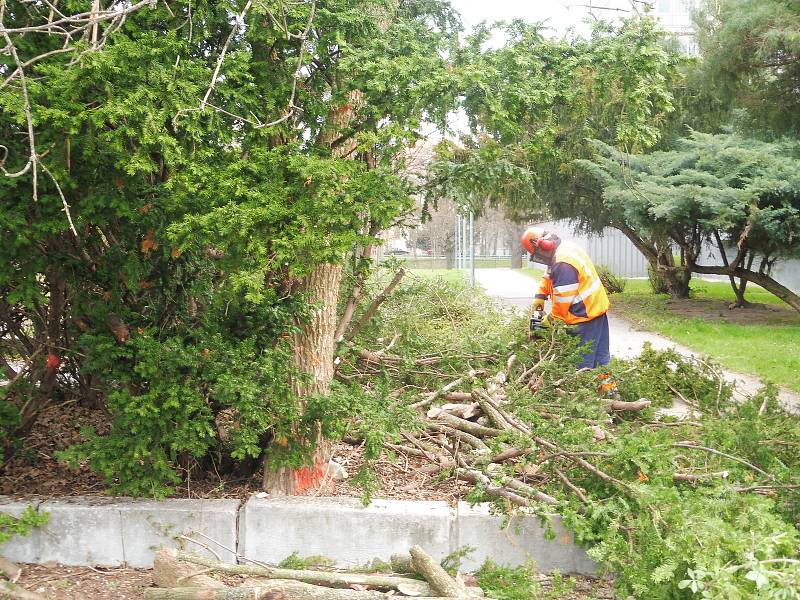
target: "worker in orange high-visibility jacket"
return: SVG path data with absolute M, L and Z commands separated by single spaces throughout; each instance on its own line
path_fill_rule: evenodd
M 531 260 L 547 266 L 547 272 L 543 275 L 531 310 L 543 310 L 546 300 L 550 297 L 552 304 L 551 317 L 571 326 L 570 332 L 580 336 L 581 344 L 586 346 L 587 350 L 579 367 L 594 368 L 608 364 L 611 358 L 609 348 L 609 328 L 607 314 L 610 304 L 606 291 L 591 260 L 585 251 L 573 242 L 563 241 L 553 232 L 540 227 L 531 227 L 524 232 L 521 241 L 522 245 L 530 254 Z M 608 391 L 601 384 L 601 391 Z M 608 385 L 614 387 L 609 380 Z

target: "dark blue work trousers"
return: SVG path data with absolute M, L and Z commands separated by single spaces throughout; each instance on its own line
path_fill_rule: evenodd
M 581 346 L 586 346 L 584 357 L 578 368 L 594 368 L 608 364 L 611 359 L 609 347 L 609 327 L 607 315 L 603 315 L 592 320 L 578 324 L 570 328 L 571 334 L 580 336 L 580 342 Z

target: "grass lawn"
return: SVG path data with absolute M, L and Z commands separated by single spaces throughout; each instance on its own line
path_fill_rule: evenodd
M 421 268 L 423 269 L 413 268 L 408 270 L 409 275 L 424 278 L 438 278 L 448 282 L 456 283 L 466 281 L 466 276 L 463 271 L 456 269 L 447 269 L 443 268 L 439 269 Z
M 746 299 L 755 306 L 739 309 L 729 309 L 728 305 L 735 299 L 728 282 L 692 281 L 693 297 L 689 300 L 671 300 L 665 295 L 654 295 L 647 280 L 628 280 L 625 291 L 611 297 L 614 311 L 644 328 L 661 334 L 694 350 L 712 357 L 721 364 L 732 370 L 757 376 L 800 392 L 800 314 L 790 308 L 777 298 L 760 288 L 748 288 Z
M 545 271 L 543 268 L 529 266 L 525 266 L 517 271 L 522 274 L 535 279 L 539 279 Z

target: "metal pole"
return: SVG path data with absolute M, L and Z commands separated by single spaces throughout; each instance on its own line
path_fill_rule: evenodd
M 460 214 L 457 213 L 456 217 L 457 221 L 457 249 L 456 262 L 456 268 L 460 270 L 461 269 L 462 253 L 462 232 L 461 230 L 462 226 Z
M 454 243 L 454 266 L 457 270 L 459 268 L 460 244 L 460 225 L 459 216 L 456 212 L 455 216 L 454 227 L 455 227 L 454 236 L 455 236 Z
M 475 286 L 475 250 L 474 227 L 474 215 L 472 211 L 470 211 L 469 218 L 470 244 L 470 252 L 471 274 L 471 284 L 474 289 Z
M 462 215 L 462 256 L 463 254 L 462 263 L 462 270 L 466 270 L 468 265 L 468 237 L 469 233 L 468 228 L 468 221 L 466 215 Z

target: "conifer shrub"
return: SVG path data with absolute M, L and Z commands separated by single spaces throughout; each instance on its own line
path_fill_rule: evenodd
M 649 264 L 647 268 L 648 275 L 648 279 L 651 289 L 654 294 L 669 294 L 669 289 L 666 280 L 655 270 Z
M 626 286 L 626 281 L 624 278 L 617 275 L 607 266 L 603 265 L 597 265 L 597 272 L 600 279 L 608 294 L 623 293 Z

